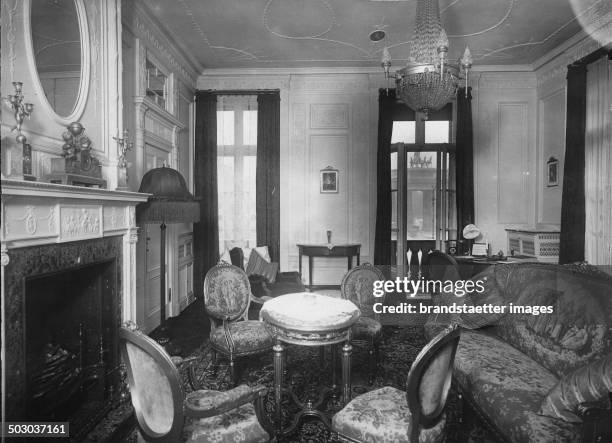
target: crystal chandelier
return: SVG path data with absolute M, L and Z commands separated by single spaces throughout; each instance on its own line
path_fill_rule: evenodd
M 424 114 L 426 119 L 429 113 L 442 108 L 455 95 L 461 74 L 465 74 L 466 94 L 467 92 L 467 77 L 473 61 L 469 48 L 466 47 L 464 54 L 457 64 L 451 64 L 447 62 L 449 43 L 447 35 L 441 24 L 439 12 L 438 0 L 417 0 L 416 24 L 413 38 L 410 45 L 409 59 L 405 67 L 394 73 L 390 73 L 391 63 L 391 57 L 387 47 L 383 48 L 382 65 L 386 78 L 394 78 L 399 99 L 415 110 Z

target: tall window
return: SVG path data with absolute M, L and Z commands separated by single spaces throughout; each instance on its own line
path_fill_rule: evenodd
M 455 155 L 454 146 L 451 142 L 452 134 L 452 107 L 449 105 L 440 111 L 431 115 L 429 120 L 424 120 L 422 115 L 417 114 L 415 121 L 394 121 L 391 142 L 391 193 L 392 201 L 391 238 L 394 245 L 394 256 L 400 268 L 398 272 L 402 272 L 401 268 L 405 263 L 405 256 L 411 242 L 416 242 L 419 250 L 427 241 L 434 247 L 444 250 L 444 241 L 456 238 L 455 184 L 454 163 Z
M 257 96 L 219 96 L 217 103 L 217 130 L 219 229 L 219 251 L 223 252 L 226 248 L 230 250 L 233 246 L 252 247 L 256 245 L 256 162 L 257 140 Z

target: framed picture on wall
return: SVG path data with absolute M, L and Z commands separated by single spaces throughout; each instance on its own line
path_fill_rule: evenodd
M 547 187 L 551 187 L 558 186 L 559 182 L 559 160 L 551 156 L 547 162 L 547 169 L 546 173 L 547 181 Z
M 328 166 L 320 171 L 320 193 L 339 193 L 338 182 L 338 170 Z

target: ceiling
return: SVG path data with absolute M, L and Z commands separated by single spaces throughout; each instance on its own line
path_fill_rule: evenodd
M 154 15 L 200 69 L 227 68 L 368 67 L 379 67 L 382 47 L 388 46 L 396 68 L 406 60 L 415 20 L 416 0 L 147 0 L 146 4 Z M 610 9 L 609 0 L 440 0 L 441 21 L 450 39 L 449 60 L 457 60 L 467 44 L 472 51 L 475 65 L 512 65 L 530 64 L 581 30 L 581 18 L 605 8 Z M 369 34 L 376 29 L 383 29 L 388 37 L 377 44 L 369 39 Z

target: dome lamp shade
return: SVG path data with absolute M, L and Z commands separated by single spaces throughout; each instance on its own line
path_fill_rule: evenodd
M 198 222 L 200 217 L 200 205 L 194 198 L 187 188 L 186 182 L 182 175 L 174 169 L 167 167 L 150 169 L 143 177 L 140 185 L 139 192 L 152 194 L 147 202 L 137 205 L 136 214 L 138 222 L 145 223 L 171 223 Z

